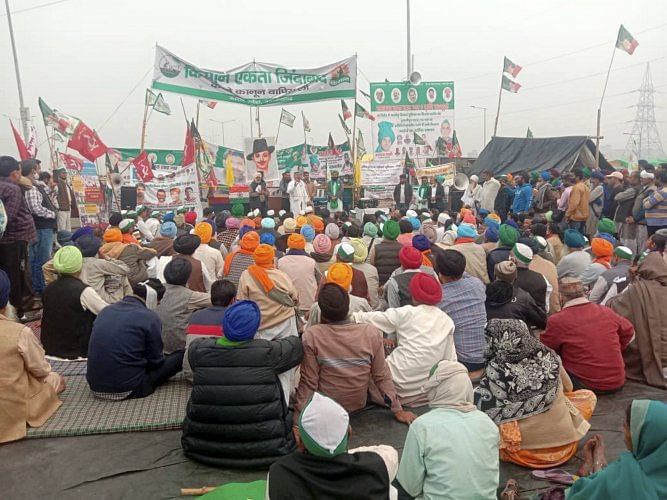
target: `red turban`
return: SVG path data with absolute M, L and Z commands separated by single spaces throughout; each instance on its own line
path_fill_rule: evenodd
M 409 286 L 412 297 L 417 304 L 434 305 L 438 304 L 442 298 L 442 288 L 440 284 L 432 275 L 422 272 L 416 272 L 412 278 Z
M 399 258 L 401 265 L 404 269 L 417 269 L 421 266 L 422 262 L 422 253 L 414 247 L 410 246 L 403 246 L 399 253 Z

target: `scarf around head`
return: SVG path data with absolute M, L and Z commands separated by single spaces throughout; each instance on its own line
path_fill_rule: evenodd
M 487 342 L 486 355 L 488 362 L 485 373 L 474 393 L 475 404 L 497 424 L 520 420 L 545 412 L 550 409 L 558 394 L 560 370 L 560 360 L 555 352 L 542 344 L 531 335 L 524 321 L 508 319 L 491 319 L 487 324 L 485 332 Z
M 423 393 L 427 393 L 429 401 L 429 406 L 433 408 L 449 408 L 458 410 L 464 412 L 469 412 L 477 409 L 474 403 L 473 390 L 472 384 L 466 368 L 460 363 L 455 361 L 443 360 L 433 367 L 426 383 L 421 389 Z

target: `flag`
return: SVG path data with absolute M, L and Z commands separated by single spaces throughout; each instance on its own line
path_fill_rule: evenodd
M 341 99 L 341 103 L 342 113 L 343 119 L 346 120 L 352 117 L 352 114 L 349 109 L 347 105 L 343 99 Z
M 218 185 L 218 181 L 211 163 L 208 153 L 209 146 L 207 144 L 201 137 L 196 129 L 192 136 L 197 139 L 199 146 L 197 156 L 197 165 L 202 175 L 206 180 L 208 186 L 215 189 Z
M 407 170 L 413 168 L 414 168 L 414 163 L 410 158 L 407 150 L 406 150 L 404 158 L 404 169 Z
M 347 135 L 351 134 L 351 131 L 345 122 L 344 118 L 339 114 L 338 115 L 339 119 L 342 127 L 345 132 Z
M 107 174 L 112 173 L 118 173 L 118 169 L 117 164 L 115 168 L 111 163 L 111 159 L 108 153 L 109 152 L 105 153 L 105 167 Z
M 357 156 L 357 157 L 354 164 L 354 179 L 355 187 L 357 187 L 361 186 L 361 156 Z
M 45 124 L 57 130 L 62 134 L 70 136 L 74 133 L 80 121 L 79 119 L 72 116 L 67 115 L 49 107 L 40 97 L 38 101 L 39 105 Z
M 511 93 L 517 93 L 521 87 L 521 84 L 518 83 L 513 81 L 509 78 L 507 76 L 503 75 L 502 82 L 502 89 L 503 89 Z
M 366 118 L 372 121 L 375 121 L 375 117 L 372 115 L 364 108 L 359 104 L 355 102 L 355 113 L 357 117 Z
M 637 40 L 631 35 L 623 25 L 620 25 L 617 37 L 616 47 L 623 50 L 628 54 L 632 55 L 638 44 Z
M 362 90 L 360 90 L 360 93 L 370 101 L 371 99 L 371 98 L 370 94 L 367 93 Z
M 413 141 L 416 146 L 425 146 L 426 144 L 425 140 L 418 134 L 415 132 L 413 132 Z
M 131 163 L 135 168 L 137 175 L 141 180 L 143 182 L 149 182 L 155 177 L 152 170 L 151 163 L 145 150 L 142 150 L 138 156 L 131 161 Z
M 183 154 L 181 165 L 186 166 L 191 165 L 195 160 L 195 143 L 193 135 L 193 131 L 194 123 L 188 125 L 186 132 Z
M 233 186 L 234 182 L 234 175 L 233 168 L 232 155 L 227 153 L 227 158 L 225 164 L 225 171 L 226 185 L 229 187 Z
M 157 95 L 149 89 L 146 89 L 145 100 L 145 106 L 147 106 L 152 107 L 155 103 L 157 99 Z
M 533 134 L 529 126 L 527 129 L 526 138 L 531 138 L 531 139 L 533 138 Z
M 83 160 L 74 156 L 64 153 L 58 153 L 60 161 L 66 169 L 75 171 L 80 172 L 83 170 Z
M 218 101 L 213 101 L 199 100 L 200 103 L 205 105 L 206 106 L 211 109 L 214 109 L 218 103 Z
M 31 121 L 29 128 L 29 134 L 28 141 L 26 147 L 31 158 L 37 158 L 37 133 L 35 125 Z
M 301 111 L 303 123 L 304 132 L 311 132 L 311 129 L 310 124 L 308 120 L 305 116 L 305 115 L 302 110 L 302 113 Z
M 452 149 L 448 156 L 450 157 L 448 158 L 460 158 L 462 155 L 461 147 L 457 137 L 456 130 L 453 131 L 452 140 Z
M 361 129 L 358 130 L 356 145 L 357 155 L 359 157 L 363 156 L 367 152 L 365 146 Z
M 10 123 L 19 154 L 20 160 L 26 160 L 31 158 L 25 143 L 19 132 L 16 129 L 10 119 Z
M 334 151 L 335 151 L 336 148 L 334 140 L 331 133 L 329 133 L 328 142 L 328 146 L 329 150 Z
M 280 123 L 284 124 L 292 129 L 296 116 L 284 109 L 281 110 Z
M 107 147 L 101 140 L 95 131 L 89 128 L 84 122 L 80 122 L 71 138 L 68 140 L 68 147 L 77 151 L 85 158 L 92 162 L 93 162 L 107 151 Z
M 170 106 L 166 102 L 162 94 L 163 93 L 159 93 L 153 106 L 153 109 L 158 112 L 168 115 L 172 114 L 171 113 Z
M 506 57 L 504 57 L 503 73 L 509 73 L 514 79 L 522 69 L 522 66 L 515 63 Z

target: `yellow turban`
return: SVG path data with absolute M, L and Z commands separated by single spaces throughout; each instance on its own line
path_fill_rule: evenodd
M 352 238 L 349 243 L 351 244 L 354 249 L 354 263 L 361 263 L 365 262 L 368 255 L 368 250 L 365 244 L 362 239 L 358 238 Z
M 347 291 L 350 289 L 353 276 L 353 271 L 350 264 L 342 263 L 335 263 L 329 267 L 329 269 L 326 274 L 327 282 L 337 284 Z
M 103 236 L 104 241 L 108 243 L 113 242 L 121 242 L 123 237 L 121 230 L 116 227 L 111 227 L 106 230 Z
M 307 224 L 308 222 L 307 218 L 304 216 L 298 216 L 296 219 L 296 227 L 299 228 Z
M 211 224 L 207 222 L 199 222 L 194 229 L 194 234 L 198 236 L 203 244 L 208 244 L 211 239 L 213 234 L 213 230 Z

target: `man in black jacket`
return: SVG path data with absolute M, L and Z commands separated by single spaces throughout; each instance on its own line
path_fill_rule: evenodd
M 303 354 L 301 340 L 296 336 L 271 341 L 254 338 L 260 323 L 260 310 L 254 301 L 243 300 L 235 303 L 226 310 L 222 320 L 223 337 L 198 339 L 189 346 L 188 357 L 193 374 L 193 388 L 186 412 L 181 443 L 185 454 L 190 458 L 215 466 L 238 468 L 266 468 L 279 458 L 292 452 L 296 448 L 292 428 L 292 413 L 289 409 L 278 375 L 300 364 Z
M 395 185 L 393 196 L 395 204 L 397 209 L 404 212 L 408 209 L 413 196 L 413 191 L 412 187 L 408 181 L 407 183 L 407 177 L 405 174 L 401 174 L 399 178 L 399 184 Z

